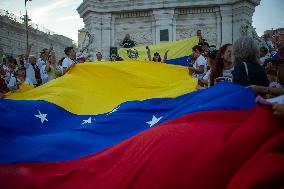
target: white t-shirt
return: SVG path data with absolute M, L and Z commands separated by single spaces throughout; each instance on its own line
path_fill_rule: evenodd
M 67 57 L 63 60 L 62 64 L 63 70 L 65 68 L 69 68 L 72 64 L 76 64 L 74 63 L 76 62 L 68 57 Z
M 198 67 L 203 66 L 204 66 L 204 73 L 202 74 L 197 74 L 193 73 L 192 76 L 192 77 L 196 77 L 197 78 L 202 79 L 207 71 L 207 62 L 204 56 L 200 55 L 196 60 L 194 64 L 193 63 L 193 68 L 196 69 L 198 69 Z
M 226 81 L 233 82 L 233 74 L 232 73 L 234 69 L 234 67 L 233 67 L 229 69 L 223 69 L 223 76 L 221 76 L 226 78 Z
M 280 83 L 276 82 L 271 82 L 269 85 L 270 88 L 283 88 L 283 87 Z
M 43 66 L 47 64 L 47 63 L 40 58 L 39 58 L 36 64 L 37 64 L 38 68 L 41 69 L 42 67 Z
M 8 85 L 9 88 L 14 89 L 16 87 L 17 81 L 18 80 L 19 82 L 19 79 L 15 77 L 11 77 L 11 78 Z M 34 86 L 32 82 L 33 81 L 30 81 L 27 77 L 24 82 L 24 83 L 29 85 Z
M 2 67 L 5 73 L 4 79 L 7 84 L 8 84 L 10 79 L 12 76 L 14 71 L 13 70 L 13 69 L 6 65 L 3 65 Z
M 34 84 L 32 85 L 37 85 L 37 81 L 35 77 L 35 72 L 32 65 L 30 64 L 32 63 L 26 62 L 25 61 L 26 73 L 26 80 L 28 80 L 32 82 Z
M 48 82 L 48 74 L 45 68 L 46 68 L 46 65 L 43 65 L 40 69 L 40 73 L 42 81 L 43 84 Z
M 203 80 L 205 80 L 209 82 L 210 84 L 210 76 L 211 72 L 212 71 L 208 70 L 203 78 Z

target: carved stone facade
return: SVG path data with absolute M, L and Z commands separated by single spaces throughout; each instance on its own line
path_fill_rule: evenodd
M 105 58 L 108 58 L 110 46 L 118 47 L 126 34 L 129 33 L 134 41 L 139 45 L 157 44 L 166 41 L 160 36 L 166 32 L 167 41 L 174 41 L 194 36 L 197 30 L 201 29 L 204 37 L 210 44 L 219 47 L 223 44 L 228 43 L 232 43 L 238 38 L 244 35 L 243 27 L 247 25 L 251 28 L 252 18 L 255 8 L 260 2 L 260 0 L 205 0 L 201 1 L 197 0 L 190 0 L 186 1 L 172 0 L 165 1 L 161 0 L 137 0 L 133 1 L 125 0 L 84 0 L 77 10 L 84 22 L 86 30 L 94 35 L 94 41 L 90 48 L 90 52 L 102 51 Z
M 209 44 L 217 45 L 217 16 L 219 9 L 215 8 L 186 8 L 182 8 L 180 9 L 176 9 L 176 38 L 177 40 L 190 37 L 196 35 L 196 32 L 197 28 L 201 30 L 202 30 L 202 34 L 207 40 Z
M 114 32 L 112 33 L 114 41 L 112 41 L 112 46 L 119 46 L 126 33 L 130 33 L 133 39 L 135 39 L 135 42 L 139 44 L 152 44 L 153 40 L 152 35 L 152 27 L 151 12 L 147 11 L 143 12 L 139 12 L 119 13 L 113 15 L 113 24 L 112 28 Z

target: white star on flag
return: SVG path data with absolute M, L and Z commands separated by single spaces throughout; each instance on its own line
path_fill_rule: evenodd
M 157 117 L 153 115 L 152 120 L 148 122 L 145 123 L 147 123 L 151 126 L 150 127 L 154 126 L 155 124 L 159 122 L 162 118 L 162 117 L 157 118 Z
M 89 119 L 85 120 L 82 121 L 84 122 L 80 125 L 88 124 L 91 124 L 92 120 L 91 116 Z
M 46 117 L 47 115 L 48 114 L 43 114 L 39 111 L 41 110 L 38 110 L 39 115 L 36 115 L 34 116 L 41 119 L 41 123 L 44 123 L 44 121 L 48 121 Z
M 117 107 L 107 114 L 108 115 L 109 115 L 117 111 L 120 107 L 119 105 L 118 107 Z

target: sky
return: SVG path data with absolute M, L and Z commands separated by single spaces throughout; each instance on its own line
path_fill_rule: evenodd
M 76 41 L 78 40 L 78 30 L 84 27 L 83 19 L 79 15 L 76 9 L 84 0 L 47 0 L 49 1 L 43 0 L 33 0 L 27 2 L 28 14 L 32 21 L 32 22 L 40 25 L 54 32 L 68 37 Z M 25 14 L 25 5 L 24 0 L 0 0 L 0 9 L 8 10 L 18 16 Z
M 79 15 L 75 9 L 84 1 L 82 0 L 34 0 L 27 3 L 28 13 L 34 23 L 38 24 L 47 28 L 53 31 L 58 34 L 64 35 L 76 41 L 78 40 L 78 30 L 84 27 L 83 19 Z M 261 4 L 257 7 L 253 17 L 253 27 L 255 27 L 258 34 L 262 35 L 265 30 L 273 28 L 284 28 L 284 0 L 261 0 Z M 24 0 L 0 0 L 0 9 L 7 10 L 19 16 L 25 14 Z

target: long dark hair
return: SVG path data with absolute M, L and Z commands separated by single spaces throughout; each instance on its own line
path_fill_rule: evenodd
M 211 69 L 210 80 L 210 86 L 213 86 L 214 84 L 214 80 L 217 78 L 222 76 L 222 73 L 224 68 L 224 64 L 222 56 L 222 54 L 223 56 L 226 50 L 229 46 L 232 46 L 232 44 L 226 44 L 222 46 L 219 50 L 216 57 L 213 65 Z

